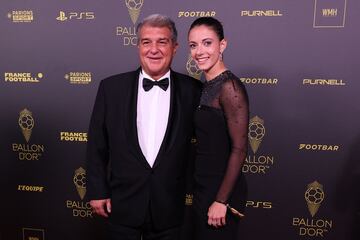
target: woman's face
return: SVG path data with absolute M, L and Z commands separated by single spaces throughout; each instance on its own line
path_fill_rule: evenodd
M 196 63 L 200 70 L 207 72 L 213 68 L 217 64 L 221 61 L 221 54 L 225 49 L 226 45 L 226 41 L 224 39 L 220 41 L 215 31 L 211 28 L 205 25 L 201 25 L 195 27 L 189 32 L 188 39 L 190 51 L 192 57 Z

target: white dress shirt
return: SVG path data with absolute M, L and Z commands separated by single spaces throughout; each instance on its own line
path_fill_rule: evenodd
M 140 72 L 139 79 L 137 103 L 137 127 L 139 144 L 143 154 L 151 167 L 152 167 L 158 154 L 161 145 L 163 141 L 168 123 L 168 120 L 170 108 L 170 89 L 171 87 L 170 70 L 157 81 L 165 78 L 169 78 L 169 86 L 166 91 L 165 91 L 158 86 L 153 86 L 147 93 L 142 86 L 143 78 L 147 78 L 154 81 L 156 81 L 143 71 Z

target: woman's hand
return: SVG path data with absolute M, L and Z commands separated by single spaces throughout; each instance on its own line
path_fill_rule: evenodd
M 94 213 L 96 213 L 96 214 L 107 218 L 108 216 L 109 218 L 108 213 L 111 213 L 111 200 L 109 197 L 108 199 L 92 200 L 90 201 L 90 205 L 92 208 Z
M 208 211 L 208 223 L 210 226 L 219 227 L 223 226 L 226 224 L 225 219 L 227 208 L 225 204 L 217 202 L 213 202 Z

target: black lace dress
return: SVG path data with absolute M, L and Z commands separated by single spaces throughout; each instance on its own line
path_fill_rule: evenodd
M 231 71 L 227 70 L 211 80 L 204 83 L 203 90 L 199 107 L 195 114 L 195 118 L 197 145 L 197 153 L 195 162 L 194 175 L 195 182 L 194 187 L 194 199 L 193 206 L 195 213 L 195 239 L 203 240 L 218 239 L 235 239 L 237 230 L 238 220 L 227 209 L 226 226 L 219 228 L 210 227 L 207 223 L 207 214 L 209 206 L 216 200 L 222 202 L 227 202 L 233 207 L 243 212 L 245 206 L 246 196 L 246 183 L 243 175 L 241 169 L 247 153 L 247 142 L 249 111 L 247 94 L 244 86 L 239 79 Z

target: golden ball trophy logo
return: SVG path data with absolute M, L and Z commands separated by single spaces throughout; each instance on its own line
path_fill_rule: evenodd
M 251 119 L 250 118 L 249 127 L 249 133 L 248 131 L 249 142 L 253 152 L 256 153 L 260 145 L 265 134 L 264 120 L 257 116 L 256 116 Z
M 248 140 L 252 150 L 253 154 L 249 153 L 245 160 L 245 164 L 243 166 L 242 171 L 243 173 L 262 174 L 266 174 L 268 169 L 274 165 L 274 156 L 270 155 L 257 155 L 258 150 L 260 146 L 265 135 L 265 131 L 264 120 L 258 116 L 254 116 L 256 117 L 251 118 L 249 122 L 248 131 Z
M 128 8 L 128 11 L 131 19 L 134 25 L 137 21 L 140 14 L 140 12 L 144 2 L 144 0 L 125 0 L 126 7 Z
M 315 181 L 306 186 L 308 187 L 305 193 L 305 199 L 307 203 L 308 209 L 312 217 L 314 217 L 317 212 L 323 201 L 325 196 L 322 185 L 316 181 Z
M 188 193 L 188 194 L 185 195 L 185 205 L 187 206 L 191 206 L 193 203 L 193 194 Z
M 25 108 L 25 109 L 20 112 L 20 114 L 18 122 L 21 129 L 26 142 L 29 142 L 32 132 L 32 130 L 34 126 L 34 119 L 31 112 Z
M 190 76 L 191 76 L 199 80 L 200 80 L 202 73 L 202 72 L 198 67 L 196 63 L 193 58 L 192 58 L 190 54 L 189 56 L 186 64 L 186 68 Z
M 311 218 L 301 217 L 293 217 L 292 225 L 298 229 L 298 233 L 300 236 L 317 237 L 323 237 L 331 230 L 333 226 L 333 222 L 331 219 L 323 218 L 315 218 L 319 209 L 325 198 L 325 194 L 324 192 L 323 185 L 317 181 L 311 182 L 313 183 L 308 184 L 304 196 Z
M 86 192 L 86 171 L 81 167 L 75 170 L 75 174 L 73 178 L 73 181 L 77 190 L 78 193 L 82 201 L 84 199 Z
M 125 0 L 125 4 L 128 10 L 131 20 L 133 24 L 132 26 L 116 26 L 116 36 L 121 36 L 123 43 L 124 46 L 137 46 L 137 42 L 138 38 L 137 38 L 135 25 L 139 17 L 141 10 L 142 7 L 144 3 L 144 0 Z
M 31 112 L 27 109 L 26 108 L 21 111 L 19 115 L 18 124 L 22 131 L 22 133 L 27 143 L 26 144 L 20 143 L 12 143 L 12 151 L 18 153 L 18 156 L 19 160 L 39 160 L 43 153 L 44 153 L 45 149 L 44 145 L 40 144 L 29 144 L 29 143 L 35 123 L 34 119 Z
M 66 208 L 71 209 L 73 217 L 88 218 L 92 218 L 93 214 L 92 209 L 90 205 L 90 202 L 86 201 L 83 201 L 84 198 L 86 194 L 86 171 L 84 168 L 80 167 L 74 171 L 73 182 L 75 186 L 81 201 L 73 200 L 66 200 L 65 205 L 66 203 Z

